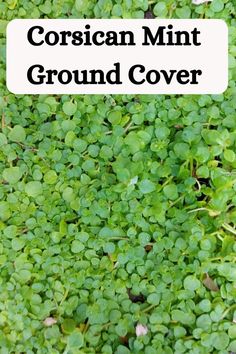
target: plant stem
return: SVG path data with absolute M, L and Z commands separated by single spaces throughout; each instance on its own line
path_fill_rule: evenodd
M 225 224 L 222 224 L 222 227 L 233 234 L 236 235 L 236 230 L 228 224 L 227 223 L 223 223 Z
M 234 304 L 232 305 L 224 311 L 221 317 L 221 320 L 223 320 L 231 310 L 236 309 L 236 304 Z
M 152 309 L 156 307 L 156 306 L 158 306 L 153 304 L 149 306 L 142 311 L 142 313 L 144 313 L 148 312 Z

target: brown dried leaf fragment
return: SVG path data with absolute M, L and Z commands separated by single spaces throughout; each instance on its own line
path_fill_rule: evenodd
M 209 273 L 205 273 L 205 278 L 203 279 L 203 283 L 206 288 L 212 291 L 216 291 L 215 292 L 219 291 L 219 287 L 218 286 L 214 281 L 208 274 Z
M 128 336 L 123 336 L 125 337 L 119 337 L 120 341 L 124 346 L 128 346 L 128 340 L 129 340 Z
M 153 246 L 151 245 L 146 245 L 145 247 L 145 251 L 148 253 L 149 252 L 153 249 Z

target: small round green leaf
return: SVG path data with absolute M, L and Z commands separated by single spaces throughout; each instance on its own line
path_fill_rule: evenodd
M 65 102 L 63 105 L 63 110 L 66 115 L 70 116 L 76 113 L 77 108 L 77 104 L 70 101 L 69 102 Z
M 10 132 L 8 136 L 11 141 L 16 142 L 24 142 L 26 137 L 25 129 L 21 126 L 19 125 L 15 125 L 17 126 L 14 126 L 12 130 Z
M 11 184 L 15 184 L 21 179 L 22 175 L 22 174 L 19 167 L 12 167 L 4 169 L 3 174 L 3 179 L 7 181 L 7 182 Z
M 32 182 L 28 182 L 25 187 L 25 191 L 28 195 L 28 196 L 32 197 L 36 197 L 42 193 L 42 184 L 38 181 L 30 181 Z

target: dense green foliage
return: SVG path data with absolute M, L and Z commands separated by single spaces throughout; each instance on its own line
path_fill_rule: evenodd
M 224 18 L 229 26 L 230 55 L 229 88 L 223 95 L 183 96 L 65 96 L 17 96 L 8 92 L 5 86 L 5 59 L 0 62 L 0 114 L 1 122 L 0 145 L 0 267 L 0 353 L 91 354 L 159 354 L 184 353 L 199 354 L 236 352 L 236 255 L 235 230 L 236 216 L 236 8 L 235 0 L 218 0 L 198 6 L 190 4 L 190 0 L 147 1 L 73 0 L 7 0 L 0 3 L 0 26 L 1 40 L 0 55 L 5 56 L 5 28 L 8 21 L 15 18 L 129 18 L 158 17 L 187 18 Z M 147 334 L 138 336 L 135 330 L 137 324 L 143 325 Z

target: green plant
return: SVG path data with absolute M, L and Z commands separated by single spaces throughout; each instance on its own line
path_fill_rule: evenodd
M 236 188 L 235 130 L 236 74 L 236 13 L 234 0 L 217 0 L 197 6 L 187 0 L 147 1 L 59 1 L 41 1 L 9 0 L 0 3 L 0 51 L 2 59 L 0 69 L 0 112 L 1 122 L 0 145 L 0 239 L 1 290 L 0 309 L 0 353 L 50 353 L 159 354 L 180 353 L 203 354 L 208 353 L 223 354 L 236 351 L 235 297 L 236 271 L 235 258 Z M 223 95 L 181 96 L 118 95 L 36 96 L 10 94 L 5 87 L 5 30 L 7 22 L 14 18 L 143 18 L 148 12 L 157 17 L 188 18 L 224 18 L 229 25 L 229 87 Z M 143 335 L 136 335 L 140 326 Z

